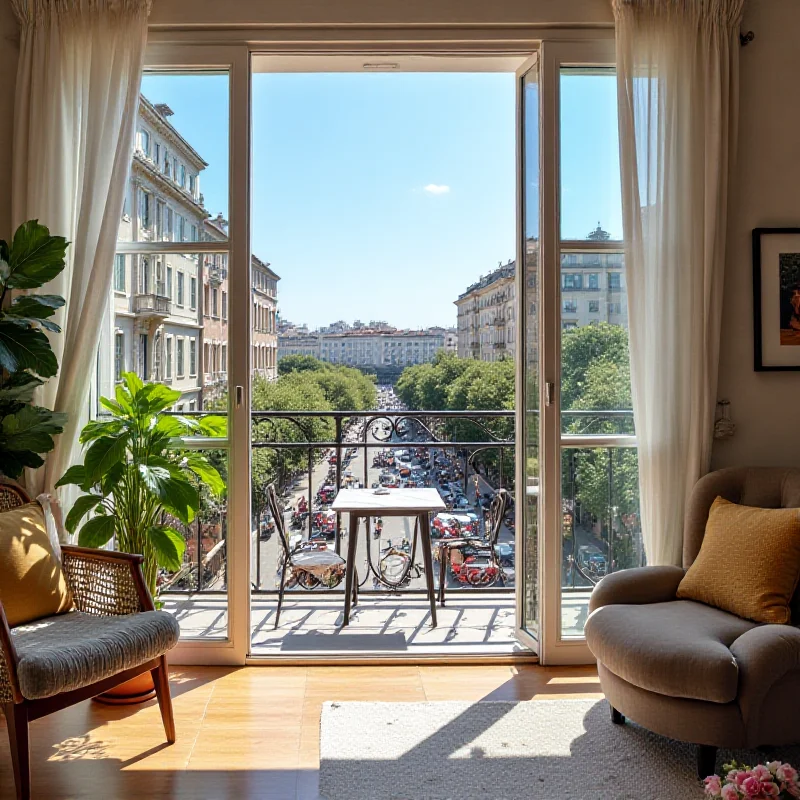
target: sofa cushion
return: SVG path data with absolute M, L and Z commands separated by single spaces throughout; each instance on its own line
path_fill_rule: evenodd
M 29 503 L 17 508 L 0 513 L 0 598 L 10 627 L 67 611 L 72 607 L 72 600 L 63 571 L 47 532 L 43 510 L 38 503 Z
M 12 635 L 19 659 L 17 673 L 22 696 L 31 700 L 44 698 L 83 687 L 144 663 L 165 653 L 177 643 L 180 632 L 177 621 L 168 613 L 161 611 L 145 612 L 121 616 L 99 616 L 76 611 L 46 618 L 14 629 Z
M 711 507 L 700 552 L 678 587 L 677 597 L 702 602 L 756 622 L 785 624 L 791 621 L 790 603 L 800 578 L 800 508 L 768 509 L 737 505 L 718 496 Z
M 642 689 L 673 697 L 703 700 L 718 703 L 732 702 L 737 696 L 739 675 L 737 663 L 729 648 L 738 637 L 757 625 L 715 608 L 691 601 L 677 601 L 639 605 L 608 605 L 597 609 L 588 618 L 585 628 L 587 642 L 593 654 L 607 669 L 626 681 Z

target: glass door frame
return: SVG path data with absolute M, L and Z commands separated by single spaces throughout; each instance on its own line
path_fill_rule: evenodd
M 182 664 L 240 665 L 245 662 L 249 645 L 250 614 L 249 550 L 250 516 L 250 399 L 249 394 L 250 350 L 250 53 L 246 44 L 225 46 L 160 44 L 156 42 L 148 44 L 145 56 L 145 69 L 192 73 L 207 71 L 226 71 L 229 77 L 229 173 L 228 190 L 229 224 L 227 241 L 171 244 L 172 251 L 227 253 L 229 269 L 228 376 L 228 439 L 191 440 L 188 445 L 196 448 L 205 446 L 228 451 L 228 535 L 226 549 L 228 627 L 226 639 L 181 639 L 170 655 L 171 661 Z M 164 251 L 164 243 L 153 243 L 148 249 L 160 253 Z
M 598 31 L 596 39 L 572 41 L 543 41 L 540 50 L 540 225 L 538 298 L 539 318 L 540 432 L 539 453 L 540 486 L 539 517 L 539 619 L 537 649 L 541 664 L 589 664 L 595 661 L 583 637 L 562 637 L 562 591 L 561 582 L 563 514 L 562 507 L 561 455 L 564 447 L 597 446 L 596 438 L 563 434 L 561 428 L 560 387 L 561 363 L 561 251 L 591 249 L 591 243 L 561 240 L 560 119 L 560 82 L 562 66 L 615 66 L 615 46 L 613 32 Z M 527 307 L 523 289 L 521 312 Z M 525 364 L 517 366 L 524 371 Z

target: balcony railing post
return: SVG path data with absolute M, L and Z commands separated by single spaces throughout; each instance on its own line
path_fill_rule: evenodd
M 203 586 L 202 563 L 202 554 L 201 550 L 202 544 L 202 537 L 200 515 L 196 516 L 196 526 L 197 530 L 196 534 L 197 548 L 196 552 L 197 566 L 197 587 L 198 591 L 202 591 Z
M 335 470 L 336 478 L 336 494 L 341 488 L 341 478 L 342 452 L 341 448 L 342 436 L 342 418 L 338 415 L 334 418 L 335 426 L 336 458 L 336 466 Z M 340 516 L 337 512 L 335 523 L 335 552 L 339 555 L 341 551 L 340 540 Z
M 614 472 L 613 471 L 613 452 L 610 447 L 608 451 L 608 504 L 609 522 L 608 545 L 608 572 L 614 571 L 614 538 L 613 487 Z

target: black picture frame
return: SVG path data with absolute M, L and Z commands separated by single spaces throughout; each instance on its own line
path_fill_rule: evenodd
M 754 334 L 754 371 L 759 372 L 783 372 L 800 371 L 800 345 L 798 349 L 798 361 L 797 365 L 775 364 L 765 363 L 764 352 L 764 332 L 765 316 L 763 310 L 762 283 L 762 271 L 774 266 L 762 264 L 762 256 L 763 250 L 762 243 L 763 237 L 772 235 L 791 236 L 797 236 L 797 253 L 800 254 L 800 227 L 779 227 L 773 228 L 759 227 L 752 230 L 753 262 L 753 312 Z

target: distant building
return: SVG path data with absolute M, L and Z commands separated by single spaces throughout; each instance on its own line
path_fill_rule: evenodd
M 515 319 L 516 315 L 515 300 L 515 262 L 509 261 L 472 284 L 455 302 L 457 309 L 457 352 L 460 357 L 488 361 L 496 361 L 504 357 L 513 358 L 515 351 Z
M 277 376 L 278 346 L 277 329 L 277 283 L 280 279 L 278 275 L 270 269 L 270 264 L 252 255 L 251 262 L 252 309 L 252 372 L 273 381 Z
M 453 349 L 457 338 L 454 329 L 434 328 L 422 330 L 398 330 L 381 321 L 375 329 L 357 321 L 353 326 L 341 321 L 312 332 L 304 327 L 285 325 L 278 336 L 278 358 L 290 355 L 309 355 L 330 363 L 356 367 L 381 374 L 398 374 L 404 367 L 432 361 L 437 352 L 449 347 Z
M 515 261 L 509 261 L 471 285 L 455 302 L 457 309 L 457 352 L 460 357 L 493 361 L 505 356 L 513 358 L 516 350 Z M 563 253 L 561 265 L 561 322 L 563 330 L 604 322 L 628 327 L 624 262 L 622 253 Z M 535 319 L 538 254 L 536 243 L 532 240 L 526 249 L 527 273 L 527 291 L 534 293 L 530 298 L 529 319 Z M 528 324 L 528 361 L 537 359 L 538 333 L 536 324 Z M 603 240 L 604 231 L 598 227 L 589 238 Z

